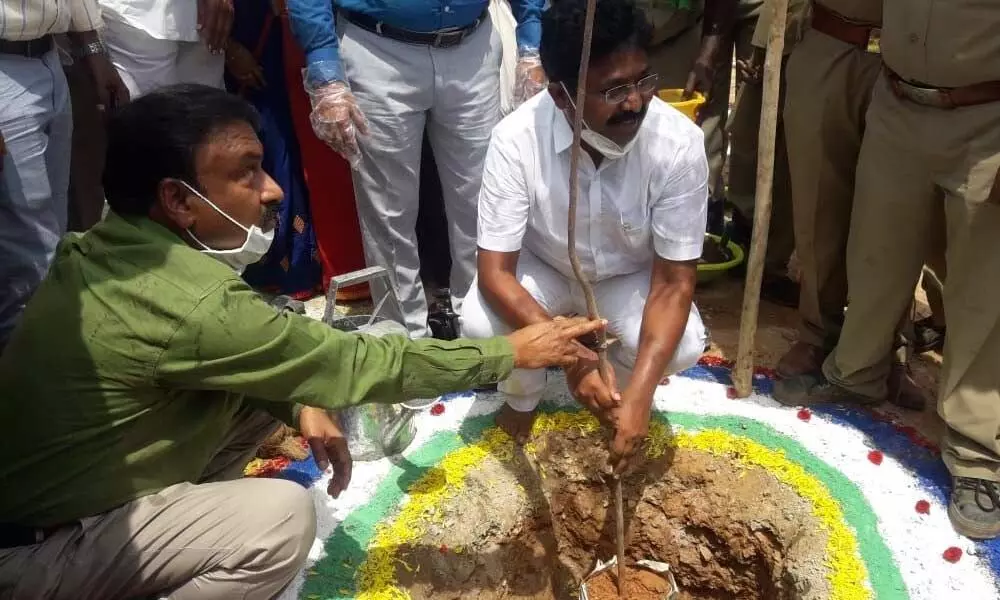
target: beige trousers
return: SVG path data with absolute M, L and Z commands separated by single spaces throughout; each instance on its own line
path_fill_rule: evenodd
M 223 446 L 205 472 L 205 478 L 198 484 L 182 483 L 63 528 L 38 545 L 0 550 L 0 598 L 18 600 L 44 599 L 105 600 L 167 596 L 172 600 L 270 599 L 276 596 L 301 569 L 315 535 L 315 508 L 307 491 L 293 483 L 281 480 L 257 479 L 222 480 L 237 478 L 259 444 L 277 426 L 272 417 L 261 412 L 247 410 L 242 413 Z
M 792 185 L 795 247 L 801 270 L 801 291 L 799 309 L 802 321 L 798 340 L 815 346 L 832 348 L 837 342 L 847 301 L 847 279 L 845 261 L 855 184 L 855 173 L 872 89 L 880 68 L 880 56 L 868 53 L 814 30 L 809 30 L 787 60 L 784 123 Z
M 851 299 L 839 344 L 824 365 L 824 374 L 833 382 L 870 397 L 884 397 L 896 322 L 887 316 L 902 314 L 909 306 L 923 264 L 927 240 L 933 236 L 937 203 L 943 199 L 947 234 L 947 277 L 944 290 L 944 306 L 948 326 L 939 396 L 939 412 L 949 428 L 943 446 L 943 458 L 952 474 L 1000 481 L 1000 371 L 997 367 L 1000 343 L 1000 253 L 995 250 L 1000 231 L 1000 102 L 946 111 L 922 106 L 895 98 L 883 76 L 876 85 L 867 116 L 867 127 L 858 163 L 857 182 L 847 255 L 847 270 Z

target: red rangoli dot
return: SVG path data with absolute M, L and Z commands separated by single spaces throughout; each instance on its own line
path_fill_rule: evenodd
M 876 465 L 880 465 L 883 461 L 884 456 L 882 452 L 877 450 L 873 450 L 868 453 L 868 460 L 872 463 Z
M 930 510 L 930 505 L 928 501 L 924 500 L 919 500 L 916 504 L 915 509 L 918 514 L 929 514 Z
M 803 408 L 798 411 L 797 416 L 800 420 L 807 422 L 811 419 L 811 411 L 807 408 Z
M 432 415 L 437 416 L 443 414 L 445 410 L 444 404 L 439 402 L 431 407 L 430 411 Z
M 961 558 L 963 553 L 961 549 L 956 547 L 951 547 L 944 551 L 943 555 L 943 559 L 950 563 L 957 563 Z

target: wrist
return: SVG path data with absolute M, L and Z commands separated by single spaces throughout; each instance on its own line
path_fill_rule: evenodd
M 109 58 L 109 53 L 106 46 L 98 38 L 84 43 L 76 44 L 73 49 L 73 54 L 76 58 L 83 59 L 90 59 L 94 57 L 98 57 Z

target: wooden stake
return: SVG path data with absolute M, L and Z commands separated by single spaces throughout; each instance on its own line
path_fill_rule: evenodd
M 775 143 L 779 105 L 780 81 L 787 17 L 788 0 L 768 0 L 767 7 L 772 16 L 764 67 L 762 107 L 758 146 L 758 160 L 756 184 L 754 221 L 741 316 L 736 366 L 733 372 L 733 382 L 738 397 L 747 397 L 751 394 L 755 341 L 759 310 L 760 294 L 771 213 Z
M 578 178 L 581 153 L 581 137 L 583 121 L 583 113 L 586 102 L 586 86 L 589 64 L 594 18 L 596 11 L 596 0 L 588 0 L 586 10 L 576 94 L 573 123 L 573 143 L 572 147 L 569 180 L 568 231 L 568 253 L 573 272 L 581 287 L 585 297 L 589 318 L 595 320 L 600 318 L 595 296 L 591 285 L 581 267 L 576 248 L 576 218 L 579 194 Z M 616 515 L 617 567 L 617 582 L 619 597 L 621 596 L 621 576 L 624 559 L 624 532 L 621 481 L 619 477 L 614 477 L 614 491 Z M 598 353 L 600 374 L 604 383 L 609 384 L 612 380 L 612 367 L 607 355 L 607 341 L 606 332 L 602 330 L 598 335 Z

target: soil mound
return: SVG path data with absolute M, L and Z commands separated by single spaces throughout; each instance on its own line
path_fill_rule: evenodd
M 443 507 L 444 520 L 428 527 L 420 543 L 399 550 L 398 582 L 415 599 L 437 600 L 523 598 L 550 600 L 576 598 L 580 583 L 598 560 L 614 556 L 613 504 L 602 470 L 607 461 L 606 444 L 601 435 L 569 430 L 538 436 L 525 453 L 517 453 L 511 462 L 489 458 L 467 478 L 465 489 Z M 762 469 L 746 468 L 725 459 L 693 450 L 676 450 L 648 463 L 624 481 L 627 562 L 646 559 L 670 563 L 684 600 L 813 600 L 830 596 L 824 561 L 825 537 L 806 502 Z M 656 588 L 652 581 L 636 581 L 632 582 L 648 590 Z M 625 597 L 639 600 L 649 597 L 636 592 Z

